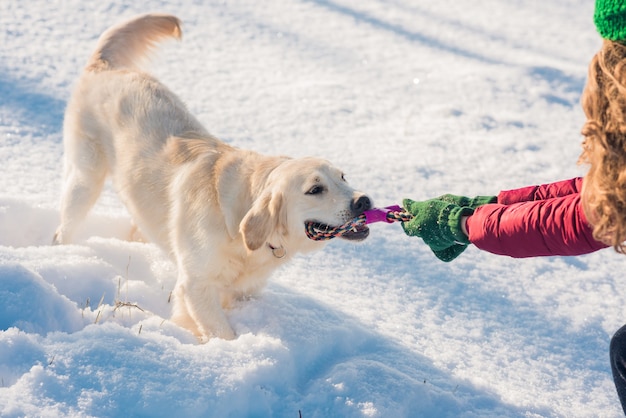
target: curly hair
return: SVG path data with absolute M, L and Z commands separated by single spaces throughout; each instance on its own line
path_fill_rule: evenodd
M 582 130 L 584 138 L 579 163 L 589 164 L 590 168 L 585 177 L 582 193 L 582 200 L 584 212 L 593 227 L 593 235 L 595 239 L 613 247 L 619 253 L 626 254 L 626 45 L 608 40 L 604 40 L 602 47 L 590 62 L 588 79 L 582 97 L 582 106 L 587 118 Z

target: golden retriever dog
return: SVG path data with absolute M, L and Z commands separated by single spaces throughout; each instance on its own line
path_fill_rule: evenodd
M 329 226 L 341 225 L 372 207 L 370 197 L 348 186 L 341 171 L 324 159 L 268 156 L 230 146 L 214 137 L 191 115 L 179 98 L 153 77 L 141 71 L 139 65 L 157 41 L 168 37 L 181 38 L 180 20 L 174 16 L 148 13 L 107 30 L 100 38 L 67 106 L 64 122 L 64 188 L 61 201 L 61 220 L 53 239 L 56 245 L 71 242 L 73 234 L 99 196 L 107 176 L 111 176 L 113 185 L 143 237 L 159 245 L 177 263 L 178 275 L 173 294 L 172 321 L 192 331 L 202 342 L 214 337 L 232 339 L 236 337 L 224 311 L 233 300 L 253 294 L 264 286 L 270 273 L 297 253 L 320 249 L 324 243 L 308 239 L 304 223 L 312 221 Z M 363 225 L 342 237 L 353 240 L 364 240 L 370 231 Z

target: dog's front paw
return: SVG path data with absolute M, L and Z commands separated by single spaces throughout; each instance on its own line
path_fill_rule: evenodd
M 228 341 L 234 340 L 237 337 L 235 333 L 230 333 L 226 335 L 205 335 L 197 336 L 198 340 L 200 344 L 205 344 L 211 340 L 212 339 L 217 338 L 222 339 Z
M 236 334 L 229 325 L 219 327 L 219 329 L 212 330 L 210 333 L 204 334 L 199 338 L 201 343 L 203 344 L 207 342 L 212 338 L 218 338 L 226 340 L 233 340 L 237 337 Z

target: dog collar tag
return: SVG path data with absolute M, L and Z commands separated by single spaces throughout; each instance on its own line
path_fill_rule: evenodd
M 275 247 L 268 243 L 267 245 L 271 250 L 274 257 L 279 258 L 279 259 L 285 257 L 286 253 L 286 251 L 282 246 L 280 247 Z

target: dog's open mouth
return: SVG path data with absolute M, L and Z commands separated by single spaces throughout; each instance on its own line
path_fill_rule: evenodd
M 360 241 L 366 239 L 369 235 L 369 227 L 365 225 L 360 225 L 354 227 L 340 237 L 352 241 Z
M 337 237 L 352 241 L 361 241 L 367 238 L 369 234 L 369 229 L 367 225 L 363 224 L 356 224 L 353 222 L 349 222 L 343 225 L 333 227 L 329 225 L 313 221 L 308 221 L 306 224 L 306 230 L 307 236 L 311 239 L 320 241 L 321 240 L 328 240 Z

